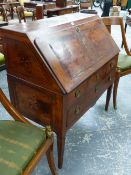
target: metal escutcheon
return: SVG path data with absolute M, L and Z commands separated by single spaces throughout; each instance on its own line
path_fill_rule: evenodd
M 114 66 L 114 64 L 112 63 L 110 63 L 110 67 L 113 68 Z
M 113 80 L 112 79 L 111 74 L 109 77 L 109 81 Z
M 97 74 L 96 77 L 97 80 L 99 80 L 99 74 Z
M 77 106 L 75 109 L 75 114 L 79 114 L 80 110 L 80 106 Z
M 76 98 L 80 97 L 81 93 L 80 95 L 80 90 L 78 90 L 75 92 L 75 96 Z
M 99 91 L 98 90 L 98 86 L 95 87 L 95 92 Z
M 78 27 L 76 27 L 76 31 L 79 32 L 80 32 L 80 28 Z

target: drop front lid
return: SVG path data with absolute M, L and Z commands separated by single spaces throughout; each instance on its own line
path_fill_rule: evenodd
M 97 16 L 96 19 L 83 23 L 79 25 L 74 25 L 74 23 L 70 23 L 70 27 L 47 35 L 43 38 L 39 37 L 35 39 L 35 44 L 44 58 L 54 74 L 63 87 L 67 93 L 71 91 L 76 87 L 88 77 L 94 73 L 101 65 L 105 63 L 111 58 L 118 54 L 119 51 L 118 48 L 108 32 L 106 28 L 100 19 Z

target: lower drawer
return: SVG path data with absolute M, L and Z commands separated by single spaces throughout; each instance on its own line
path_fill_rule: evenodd
M 88 90 L 87 88 L 86 91 L 83 96 L 74 102 L 74 104 L 67 109 L 67 120 L 66 124 L 67 128 L 71 127 L 76 121 L 77 120 L 91 107 L 93 106 L 105 90 L 109 88 L 113 82 L 114 80 L 115 74 L 115 70 L 112 70 L 108 76 L 104 79 L 98 83 L 96 85 L 92 86 L 92 88 Z

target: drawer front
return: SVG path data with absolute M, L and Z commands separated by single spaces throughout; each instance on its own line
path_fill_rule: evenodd
M 82 96 L 75 101 L 72 105 L 68 107 L 67 112 L 67 122 L 66 124 L 67 128 L 71 127 L 76 121 L 77 120 L 91 107 L 92 107 L 102 94 L 109 86 L 113 83 L 115 75 L 115 69 L 113 69 L 109 74 L 108 76 L 107 76 L 102 80 L 97 83 L 94 86 L 93 85 L 91 89 L 86 89 L 86 91 L 83 96 Z
M 50 91 L 42 90 L 42 91 L 33 87 L 28 86 L 21 83 L 16 82 L 15 91 L 14 90 L 15 96 L 15 104 L 18 110 L 25 116 L 29 118 L 38 123 L 43 124 L 50 124 L 51 120 L 52 122 L 53 111 L 53 107 L 55 107 L 55 94 L 48 92 Z
M 66 108 L 68 108 L 74 104 L 75 102 L 81 100 L 85 95 L 86 97 L 87 92 L 90 91 L 91 91 L 92 87 L 96 86 L 98 84 L 102 81 L 106 79 L 106 77 L 108 77 L 111 71 L 115 70 L 116 68 L 117 60 L 115 59 L 113 59 L 105 65 L 103 67 L 90 77 L 78 87 L 73 91 L 66 96 L 66 101 L 68 101 L 68 105 L 67 103 Z

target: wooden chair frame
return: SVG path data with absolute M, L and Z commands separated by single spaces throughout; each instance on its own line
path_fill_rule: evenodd
M 30 175 L 32 171 L 44 153 L 45 154 L 46 154 L 49 166 L 52 173 L 52 175 L 57 175 L 57 174 L 54 163 L 53 156 L 53 136 L 50 136 L 52 137 L 46 139 L 46 140 L 39 149 L 36 154 L 33 158 L 29 163 L 28 165 L 22 174 L 23 175 Z M 8 112 L 14 119 L 14 120 L 18 121 L 32 125 L 32 123 L 31 123 L 27 120 L 15 110 L 15 109 L 6 97 L 1 89 L 0 90 L 0 101 L 4 107 Z
M 122 37 L 122 41 L 127 55 L 130 56 L 131 56 L 131 52 L 129 50 L 126 39 L 125 32 L 124 28 L 123 19 L 122 17 L 103 17 L 102 19 L 107 28 L 110 33 L 111 33 L 111 26 L 114 25 L 119 25 L 121 30 Z M 113 94 L 113 103 L 114 109 L 117 109 L 117 105 L 116 101 L 117 95 L 117 90 L 119 82 L 120 77 L 127 75 L 131 73 L 131 69 L 129 69 L 125 71 L 122 71 L 122 73 L 118 67 L 116 70 L 116 74 L 114 83 Z M 108 94 L 109 96 L 109 100 L 111 95 L 111 90 L 110 93 Z M 106 105 L 106 110 L 108 110 L 108 108 L 109 102 L 107 106 Z
M 8 23 L 7 15 L 5 10 L 2 5 L 0 8 L 0 14 L 3 18 L 3 21 L 7 21 Z
M 16 9 L 17 14 L 19 21 L 20 24 L 22 19 L 25 21 L 23 22 L 26 22 L 26 18 L 28 17 L 29 19 L 29 17 L 32 18 L 32 21 L 35 20 L 35 15 L 34 11 L 32 11 L 33 15 L 32 16 L 25 16 L 24 11 L 25 10 L 23 6 L 18 6 Z

